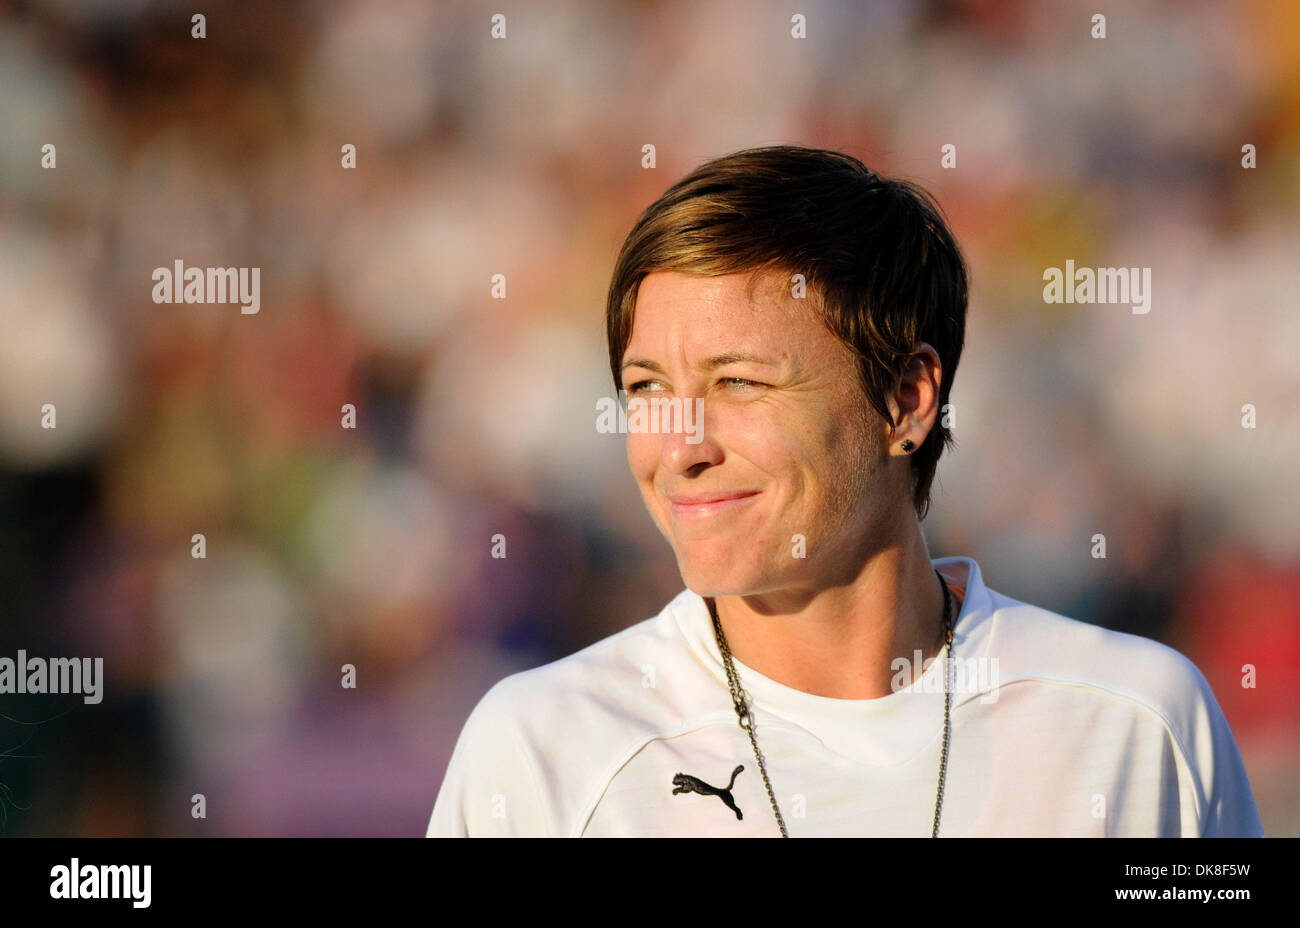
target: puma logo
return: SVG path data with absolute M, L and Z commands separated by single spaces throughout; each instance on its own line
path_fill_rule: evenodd
M 744 770 L 744 765 L 738 765 L 732 772 L 730 781 L 726 789 L 715 787 L 694 776 L 678 772 L 673 778 L 673 795 L 692 792 L 703 795 L 711 795 L 718 796 L 726 806 L 734 811 L 738 820 L 743 819 L 743 814 L 735 802 L 731 792 L 739 773 Z

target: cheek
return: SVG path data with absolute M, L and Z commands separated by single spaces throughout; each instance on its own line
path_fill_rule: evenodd
M 751 475 L 757 472 L 759 481 L 766 485 L 772 497 L 766 511 L 768 518 L 774 518 L 780 522 L 801 518 L 799 511 L 807 503 L 809 456 L 812 452 L 799 439 L 797 434 L 768 422 L 754 424 L 753 428 L 735 429 L 728 443 L 728 451 L 735 462 L 743 462 L 742 468 Z
M 859 513 L 877 478 L 876 471 L 878 450 L 866 424 L 854 421 L 845 424 L 827 434 L 826 465 L 820 473 L 826 505 L 834 512 L 837 519 L 841 520 L 853 518 Z
M 759 468 L 778 482 L 780 521 L 798 523 L 806 533 L 811 525 L 839 517 L 843 508 L 852 504 L 854 493 L 850 487 L 860 484 L 853 473 L 862 463 L 856 457 L 862 450 L 855 437 L 838 429 L 828 429 L 823 423 L 802 423 L 790 428 L 774 428 L 770 426 L 760 434 L 754 433 L 744 444 L 744 455 Z
M 632 433 L 627 435 L 627 454 L 630 471 L 638 483 L 652 480 L 660 457 L 659 436 L 652 433 Z

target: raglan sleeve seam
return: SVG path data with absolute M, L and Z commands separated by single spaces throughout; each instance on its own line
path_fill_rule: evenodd
M 1232 800 L 1233 814 L 1240 816 L 1252 810 L 1257 821 L 1258 814 L 1235 738 L 1209 683 L 1195 663 L 1180 654 L 1189 673 L 1191 686 L 1188 698 L 1191 702 L 1187 727 L 1200 748 L 1198 752 L 1190 751 L 1167 714 L 1146 702 L 1140 703 L 1160 720 L 1177 752 L 1180 763 L 1179 777 L 1180 783 L 1186 778 L 1190 782 L 1197 819 L 1197 837 L 1212 837 L 1222 831 L 1221 807 L 1225 800 Z M 1211 828 L 1215 814 L 1219 819 L 1212 835 Z M 1236 827 L 1248 823 L 1244 820 L 1233 820 Z
M 541 787 L 541 779 L 537 769 L 534 757 L 524 744 L 521 734 L 521 727 L 515 718 L 512 723 L 512 736 L 516 750 L 522 758 L 528 777 L 532 784 L 533 794 L 538 807 L 538 813 L 546 823 L 548 835 L 552 837 L 563 833 L 556 829 L 556 823 L 553 818 L 553 810 L 547 808 L 545 801 L 545 795 Z
M 452 835 L 474 837 L 498 834 L 518 835 L 547 830 L 551 823 L 550 811 L 546 806 L 534 759 L 525 746 L 520 718 L 511 692 L 502 686 L 503 681 L 490 689 L 466 720 L 451 756 L 426 834 L 431 837 Z M 498 784 L 487 799 L 493 811 L 490 818 L 498 820 L 494 804 L 499 791 L 505 801 L 505 822 L 489 823 L 480 807 L 486 785 L 494 782 Z M 526 796 L 513 795 L 516 787 L 525 791 Z M 517 807 L 522 798 L 528 804 L 523 810 Z M 512 827 L 515 822 L 523 822 L 519 828 Z
M 1258 812 L 1235 738 L 1210 685 L 1198 666 L 1185 655 L 1166 645 L 1160 647 L 1177 657 L 1176 665 L 1169 665 L 1173 676 L 1162 697 L 1128 688 L 1094 683 L 1093 687 L 1137 706 L 1156 719 L 1166 734 L 1177 758 L 1179 789 L 1190 788 L 1198 838 L 1223 834 L 1226 813 L 1229 826 L 1257 835 L 1263 835 Z M 1080 685 L 1074 680 L 1055 678 L 1053 682 Z
M 1200 832 L 1201 837 L 1222 836 L 1224 829 L 1224 806 L 1228 807 L 1231 826 L 1236 829 L 1250 829 L 1250 833 L 1238 836 L 1264 836 L 1258 809 L 1235 735 L 1208 681 L 1198 667 L 1189 661 L 1195 672 L 1200 702 L 1198 708 L 1204 715 L 1210 760 L 1211 789 L 1206 792 L 1206 805 L 1203 811 Z
M 1209 796 L 1204 783 L 1204 777 L 1200 774 L 1198 766 L 1169 721 L 1163 713 L 1146 708 L 1159 718 L 1176 751 L 1179 763 L 1178 778 L 1180 785 L 1186 780 L 1190 784 L 1197 823 L 1197 836 L 1203 836 L 1206 829 L 1208 817 Z
M 1069 686 L 1081 686 L 1125 702 L 1148 714 L 1155 719 L 1166 734 L 1175 752 L 1178 763 L 1178 777 L 1180 788 L 1185 779 L 1190 781 L 1193 805 L 1197 820 L 1198 834 L 1204 832 L 1206 821 L 1208 798 L 1196 765 L 1192 763 L 1191 756 L 1166 712 L 1158 705 L 1131 692 L 1098 683 L 1085 684 L 1076 680 L 1042 675 L 1035 678 L 1038 682 Z M 1021 681 L 1007 681 L 1012 683 Z

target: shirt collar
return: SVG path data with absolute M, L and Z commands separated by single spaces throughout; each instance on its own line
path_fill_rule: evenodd
M 880 766 L 900 765 L 943 736 L 943 662 L 933 661 L 918 682 L 882 697 L 865 700 L 846 700 L 817 696 L 784 685 L 759 673 L 733 658 L 740 684 L 749 694 L 760 741 L 764 727 L 793 724 L 817 736 L 827 748 L 862 763 Z M 956 662 L 972 670 L 962 674 L 962 666 L 955 668 L 952 710 L 987 691 L 990 678 L 996 686 L 996 674 L 977 673 L 978 665 L 987 664 L 993 607 L 978 564 L 968 557 L 947 557 L 931 560 L 935 567 L 966 565 L 965 595 L 954 629 L 953 655 Z M 728 710 L 731 704 L 725 670 L 705 599 L 686 589 L 667 606 L 687 642 L 719 686 L 717 705 Z

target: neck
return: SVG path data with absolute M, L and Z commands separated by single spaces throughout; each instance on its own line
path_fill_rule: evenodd
M 716 607 L 722 629 L 735 660 L 784 685 L 821 697 L 856 700 L 880 698 L 920 677 L 923 667 L 915 666 L 915 652 L 921 652 L 924 667 L 941 653 L 944 642 L 943 619 L 944 597 L 917 522 L 912 518 L 893 543 L 874 552 L 844 584 L 811 591 L 790 590 L 747 596 L 717 598 Z M 896 659 L 907 661 L 900 675 Z

